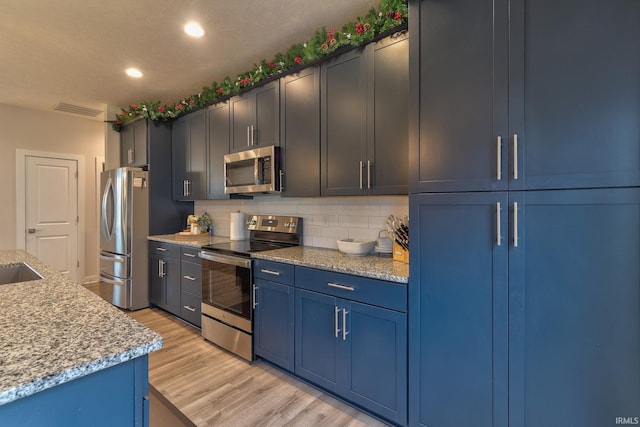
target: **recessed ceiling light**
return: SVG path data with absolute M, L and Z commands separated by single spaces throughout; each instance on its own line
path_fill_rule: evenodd
M 143 76 L 142 72 L 139 70 L 135 68 L 129 68 L 126 70 L 126 74 L 130 76 L 130 77 L 139 78 Z
M 193 22 L 188 22 L 184 27 L 184 29 L 185 33 L 192 37 L 202 37 L 205 33 L 204 29 L 197 23 Z

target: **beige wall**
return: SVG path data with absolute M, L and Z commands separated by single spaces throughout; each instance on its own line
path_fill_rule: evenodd
M 20 149 L 69 154 L 84 156 L 85 202 L 84 222 L 85 226 L 84 242 L 85 248 L 85 277 L 92 278 L 97 277 L 98 271 L 97 259 L 98 247 L 95 172 L 95 157 L 103 157 L 105 153 L 105 126 L 103 122 L 65 114 L 32 110 L 8 105 L 0 104 L 0 249 L 16 249 L 16 149 Z

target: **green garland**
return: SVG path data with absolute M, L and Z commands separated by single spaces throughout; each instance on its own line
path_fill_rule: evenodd
M 233 80 L 228 76 L 220 83 L 214 81 L 210 87 L 203 87 L 201 92 L 190 96 L 172 105 L 163 104 L 159 102 L 143 102 L 131 105 L 127 110 L 123 109 L 110 123 L 115 131 L 119 131 L 123 124 L 138 118 L 149 118 L 153 120 L 171 120 L 188 111 L 218 102 L 240 92 L 245 88 L 250 87 L 263 80 L 315 61 L 343 46 L 360 46 L 370 42 L 379 34 L 405 24 L 408 16 L 408 0 L 382 0 L 378 10 L 372 8 L 364 18 L 358 17 L 355 22 L 348 23 L 339 31 L 322 29 L 317 31 L 314 36 L 305 42 L 294 45 L 283 54 L 279 53 L 270 61 L 263 60 L 258 64 L 254 64 L 252 69 L 239 75 Z

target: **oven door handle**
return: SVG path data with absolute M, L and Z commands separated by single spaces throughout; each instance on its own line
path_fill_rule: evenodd
M 200 251 L 198 256 L 202 259 L 206 260 L 220 263 L 230 265 L 251 269 L 251 259 L 244 258 L 231 256 L 204 251 Z

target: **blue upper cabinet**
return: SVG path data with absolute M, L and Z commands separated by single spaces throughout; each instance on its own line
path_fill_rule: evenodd
M 635 188 L 517 192 L 510 193 L 511 236 L 509 241 L 509 426 L 570 426 L 596 427 L 614 425 L 617 417 L 640 416 L 640 188 Z M 513 204 L 517 202 L 518 220 L 513 217 Z M 516 248 L 513 227 L 518 227 Z
M 481 2 L 471 0 L 439 1 L 410 2 L 409 25 L 412 42 L 410 46 L 410 192 L 507 190 L 506 158 L 507 152 L 506 143 L 498 144 L 498 137 L 506 139 L 508 128 L 507 118 L 508 106 L 508 32 L 507 1 Z M 502 165 L 502 176 L 497 176 Z
M 445 2 L 424 0 L 411 2 L 410 27 L 413 43 L 410 57 L 411 95 L 410 192 L 423 192 L 582 188 L 640 185 L 640 58 L 640 2 L 625 0 L 560 0 L 498 0 L 486 3 L 469 0 Z

